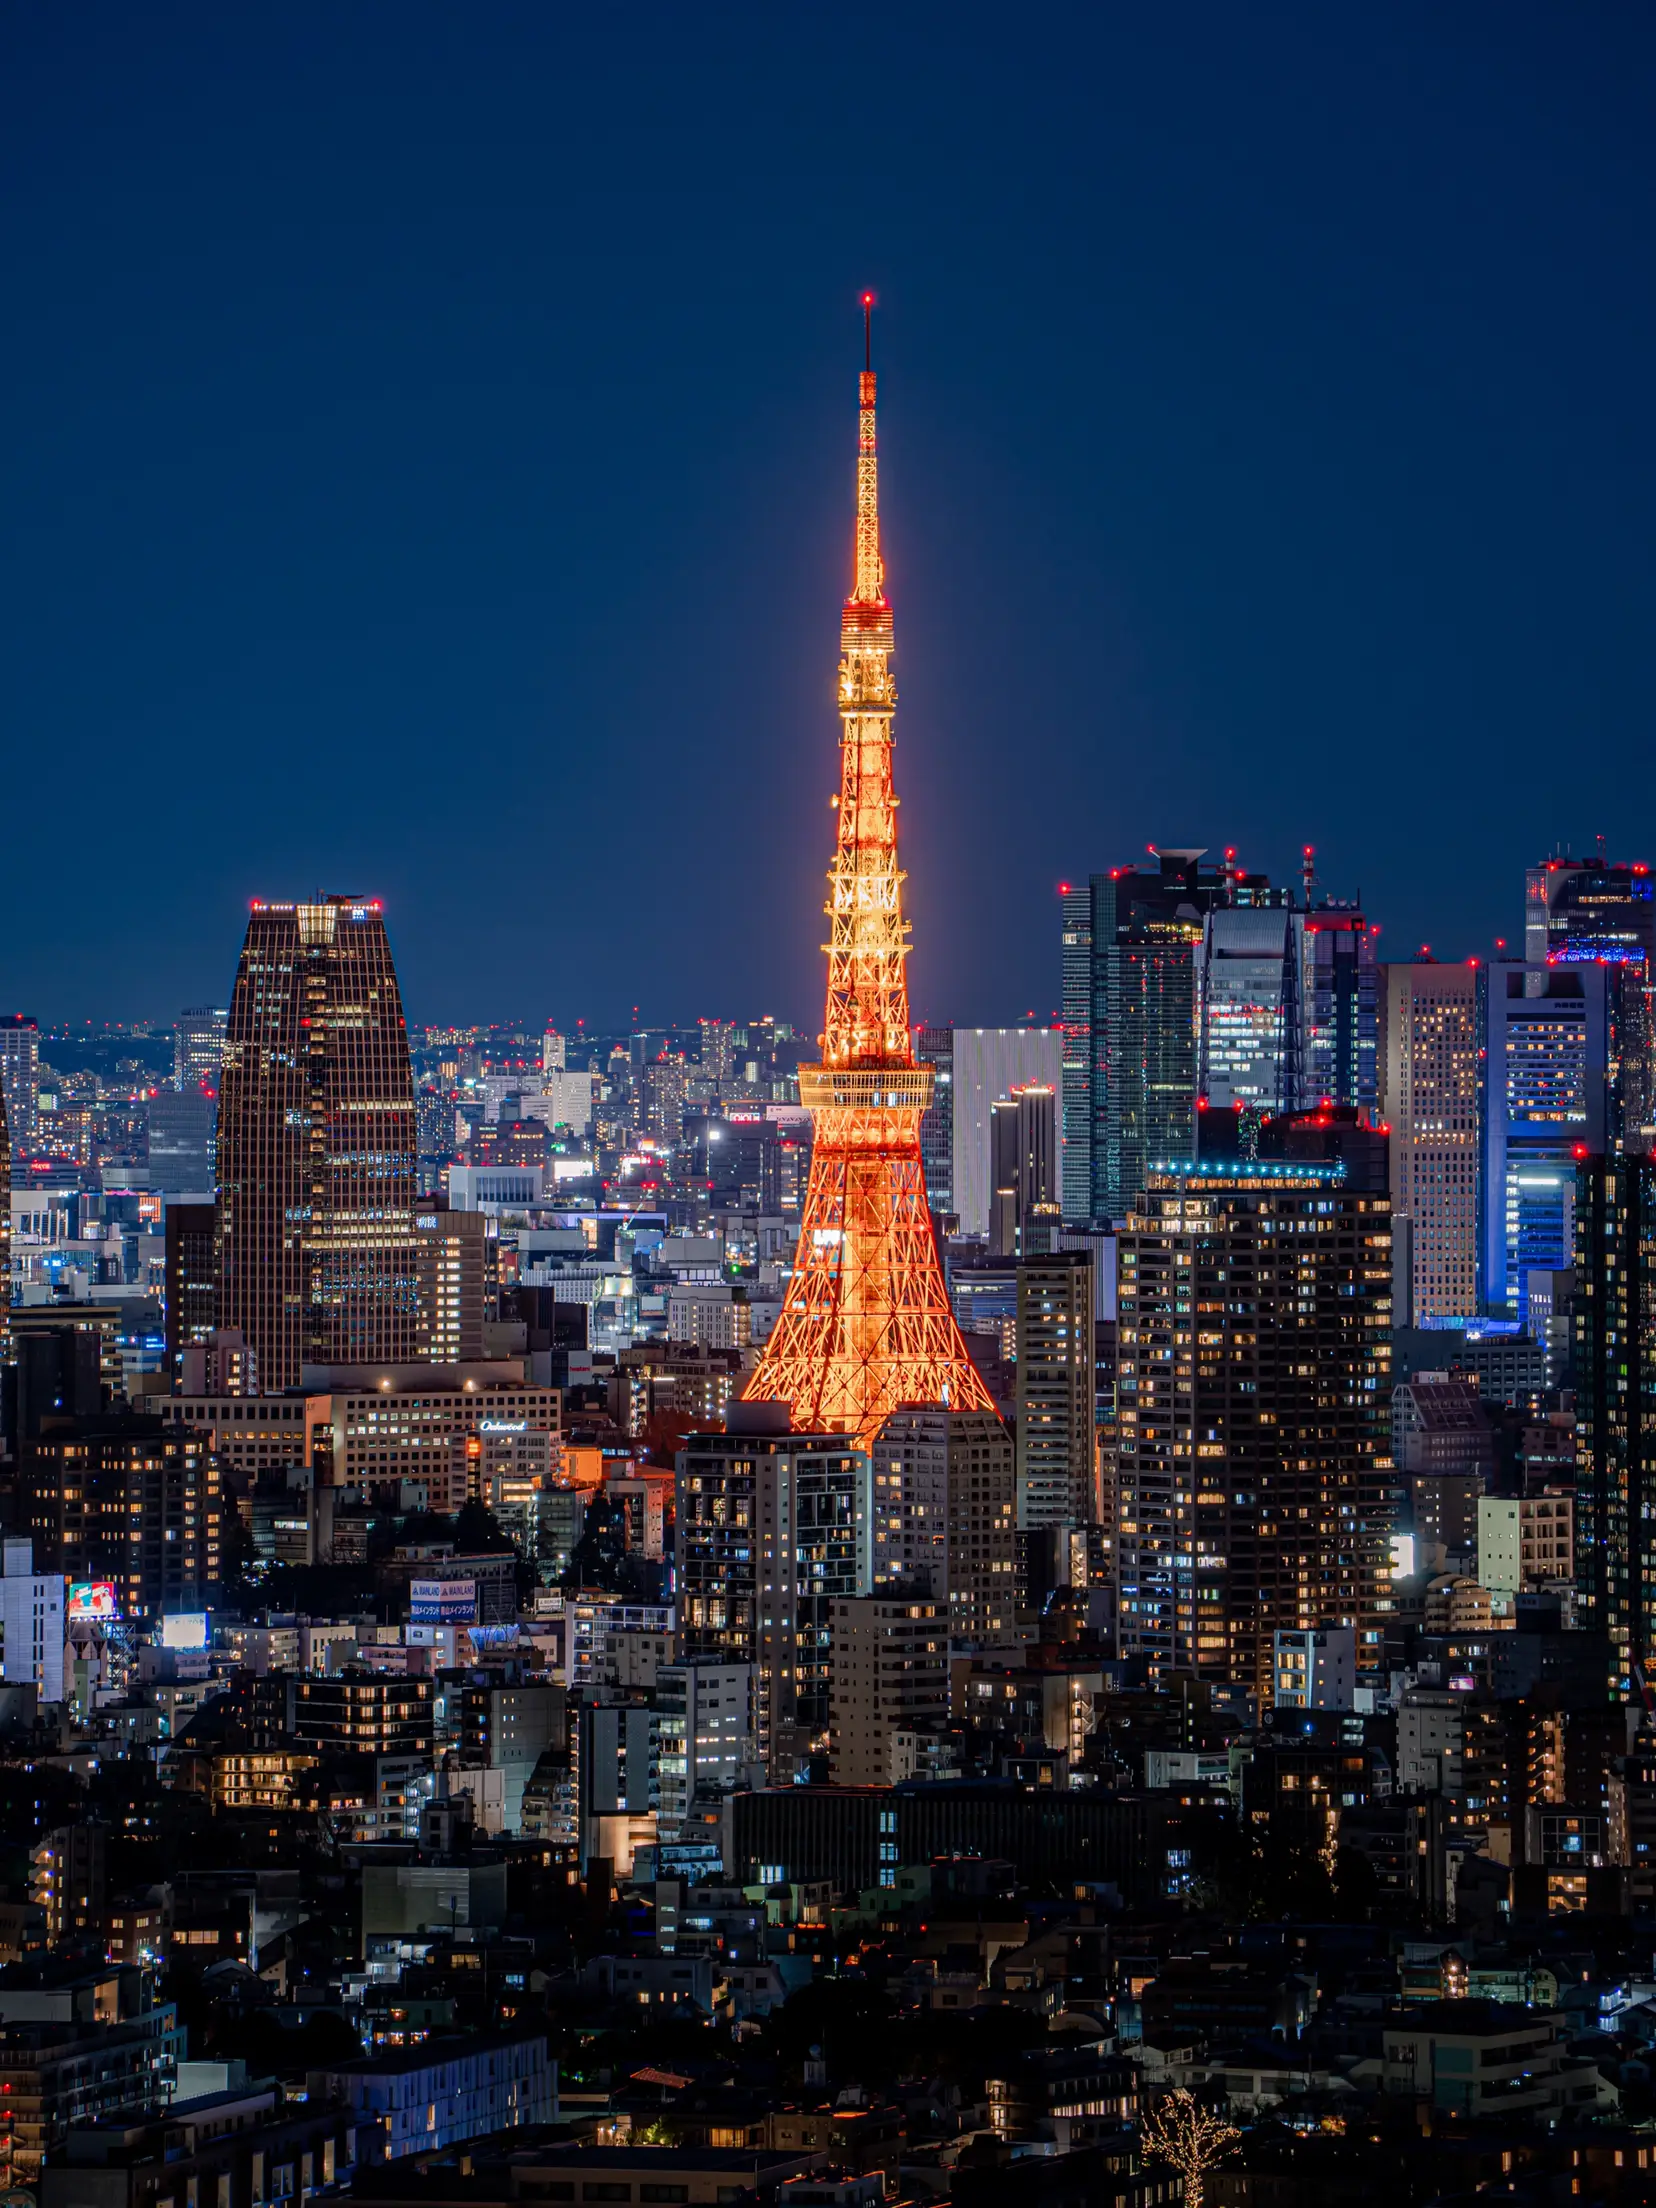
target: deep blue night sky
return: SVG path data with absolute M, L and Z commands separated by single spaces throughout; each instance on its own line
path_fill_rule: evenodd
M 413 1018 L 677 1019 L 710 1012 L 818 1018 L 838 604 L 848 582 L 859 288 L 874 286 L 916 1013 L 987 1024 L 1056 1002 L 1056 881 L 1166 842 L 1226 844 L 1281 875 L 1309 839 L 1330 888 L 1362 891 L 1394 956 L 1422 941 L 1461 956 L 1519 928 L 1523 865 L 1561 837 L 1651 857 L 1656 341 L 1656 20 L 1645 6 L 574 8 L 496 0 L 170 7 L 18 0 L 0 18 L 1 687 L 8 778 L 0 863 L 0 1003 L 54 1017 L 161 1015 L 228 989 L 247 896 L 348 888 L 385 897 Z

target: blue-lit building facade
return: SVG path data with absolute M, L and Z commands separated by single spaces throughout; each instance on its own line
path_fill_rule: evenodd
M 1599 964 L 1558 964 L 1526 960 L 1495 963 L 1485 971 L 1483 1018 L 1481 1283 L 1483 1308 L 1524 1321 L 1528 1318 L 1528 1276 L 1531 1270 L 1557 1271 L 1573 1262 L 1576 1167 L 1583 1156 L 1601 1154 L 1606 1147 L 1608 1050 L 1607 968 Z

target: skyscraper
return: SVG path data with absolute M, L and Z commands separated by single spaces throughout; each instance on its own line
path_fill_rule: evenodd
M 176 1393 L 180 1384 L 183 1351 L 188 1345 L 205 1340 L 213 1329 L 215 1305 L 215 1207 L 211 1202 L 167 1203 L 165 1210 L 164 1324 L 169 1384 Z
M 271 1394 L 298 1384 L 302 1364 L 408 1363 L 420 1356 L 421 1315 L 415 1227 L 415 1110 L 406 1028 L 381 906 L 339 895 L 308 904 L 254 904 L 231 1002 L 222 1069 L 218 1146 L 216 1317 L 218 1326 L 240 1329 L 256 1358 L 261 1388 Z
M 215 1186 L 216 1095 L 200 1087 L 183 1091 L 161 1088 L 146 1101 L 149 1188 L 170 1195 L 208 1195 Z
M 1297 1109 L 1301 1026 L 1298 916 L 1283 904 L 1219 907 L 1206 913 L 1201 944 L 1199 1093 L 1213 1109 L 1240 1108 L 1245 1120 L 1256 1126 L 1261 1117 Z
M 1300 1099 L 1307 1107 L 1327 1103 L 1373 1111 L 1378 1101 L 1376 934 L 1357 905 L 1325 897 L 1294 917 L 1300 945 Z
M 1209 1679 L 1246 1681 L 1269 1697 L 1274 1634 L 1342 1624 L 1357 1631 L 1359 1662 L 1375 1664 L 1387 1595 L 1392 1478 L 1389 1443 L 1391 1287 L 1389 1199 L 1346 1190 L 1342 1165 L 1243 1163 L 1224 1171 L 1155 1175 L 1119 1239 L 1117 1470 L 1118 1579 L 1122 1654 L 1143 1657 L 1154 1674 L 1189 1670 Z
M 868 358 L 865 321 L 865 369 L 861 378 L 854 590 L 842 613 L 839 693 L 842 726 L 837 848 L 829 879 L 828 989 L 821 1064 L 799 1067 L 800 1102 L 813 1114 L 814 1144 L 797 1253 L 783 1308 L 745 1395 L 788 1403 L 796 1426 L 808 1431 L 850 1431 L 870 1441 L 891 1409 L 912 1403 L 992 1410 L 949 1306 L 925 1191 L 919 1127 L 932 1093 L 932 1072 L 914 1059 L 905 973 L 908 925 L 903 916 L 892 765 L 894 710 L 892 611 L 884 591 L 878 515 L 875 380 Z
M 1056 1096 L 1062 1080 L 1064 1039 L 1061 1030 L 1035 1027 L 994 1029 L 956 1027 L 953 1031 L 952 1072 L 953 1159 L 953 1208 L 963 1237 L 987 1237 L 992 1231 L 994 1172 L 991 1124 L 996 1103 L 1031 1085 L 1049 1088 Z
M 39 1048 L 38 1025 L 33 1015 L 0 1015 L 0 1091 L 3 1095 L 12 1148 L 17 1155 L 30 1155 L 38 1148 Z
M 991 1176 L 990 1249 L 996 1255 L 1025 1255 L 1048 1244 L 1035 1238 L 1038 1227 L 1049 1233 L 1059 1226 L 1057 1124 L 1057 1094 L 1049 1084 L 1027 1083 L 992 1104 L 990 1122 Z
M 201 1006 L 184 1008 L 175 1024 L 173 1089 L 182 1092 L 204 1089 L 216 1094 L 229 1015 L 226 1009 Z
M 1605 969 L 1608 1030 L 1607 1142 L 1628 1150 L 1646 1152 L 1656 1137 L 1656 1036 L 1652 992 L 1656 982 L 1656 895 L 1648 866 L 1557 856 L 1527 870 L 1524 957 L 1531 964 L 1600 966 Z
M 1624 1679 L 1656 1651 L 1656 1384 L 1656 1159 L 1623 1156 L 1588 1158 L 1579 1166 L 1575 1212 L 1577 1292 L 1575 1359 L 1577 1434 L 1575 1489 L 1576 1578 L 1581 1625 L 1610 1635 L 1617 1674 Z
M 1060 884 L 1062 964 L 1061 981 L 1062 1058 L 1061 1067 L 1061 1203 L 1064 1222 L 1084 1226 L 1092 1219 L 1090 1150 L 1092 1026 L 1092 895 L 1090 887 Z
M 923 1025 L 916 1031 L 915 1054 L 918 1065 L 930 1067 L 933 1077 L 932 1096 L 921 1118 L 920 1139 L 927 1197 L 934 1217 L 953 1215 L 953 1153 L 954 1131 L 953 1094 L 953 1030 L 951 1026 Z
M 1553 1273 L 1572 1263 L 1577 1158 L 1607 1150 L 1608 967 L 1594 963 L 1525 962 L 1495 962 L 1486 971 L 1482 1110 L 1482 1298 L 1487 1309 L 1528 1320 L 1528 1275 L 1533 1268 Z
M 1090 1216 L 1102 1225 L 1122 1216 L 1142 1186 L 1149 1166 L 1192 1157 L 1198 1081 L 1197 1020 L 1198 959 L 1207 913 L 1217 908 L 1264 901 L 1270 894 L 1262 877 L 1245 875 L 1231 865 L 1204 866 L 1200 849 L 1156 851 L 1153 865 L 1116 869 L 1090 877 Z
M 1479 1309 L 1478 1216 L 1480 1052 L 1480 970 L 1472 965 L 1446 965 L 1425 959 L 1383 966 L 1379 998 L 1380 1110 L 1391 1129 L 1393 1216 L 1410 1247 L 1408 1288 L 1411 1308 L 1397 1313 L 1398 1324 L 1472 1315 Z

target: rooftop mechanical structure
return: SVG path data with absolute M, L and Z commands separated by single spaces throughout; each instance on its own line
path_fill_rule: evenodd
M 747 1399 L 786 1401 L 795 1430 L 853 1433 L 867 1446 L 891 1412 L 910 1406 L 993 1412 L 992 1399 L 971 1360 L 949 1304 L 927 1201 L 920 1145 L 920 1119 L 930 1100 L 934 1071 L 914 1059 L 905 972 L 910 924 L 903 918 L 892 766 L 894 710 L 892 611 L 884 591 L 878 508 L 875 375 L 871 366 L 871 297 L 865 297 L 865 368 L 861 375 L 854 588 L 842 614 L 839 703 L 842 726 L 836 850 L 829 874 L 826 1013 L 820 1064 L 799 1068 L 800 1100 L 813 1116 L 814 1145 L 797 1255 L 781 1316 L 744 1393 Z

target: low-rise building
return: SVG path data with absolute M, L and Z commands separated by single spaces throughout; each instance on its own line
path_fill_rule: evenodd
M 170 2105 L 163 2115 L 144 2116 L 128 2111 L 70 2127 L 62 2152 L 39 2176 L 39 2208 L 155 2208 L 160 2201 L 212 2204 L 212 2208 L 262 2208 L 269 2202 L 304 2202 L 347 2190 L 355 2161 L 355 2124 L 344 2107 L 311 2101 L 285 2102 L 280 2087 L 266 2083 L 250 2089 L 220 2091 Z
M 1561 2014 L 1478 2000 L 1448 2000 L 1416 2006 L 1386 2018 L 1380 2079 L 1384 2092 L 1418 2096 L 1437 2110 L 1464 2116 L 1559 2120 L 1615 2110 L 1619 2097 L 1592 2061 L 1571 2061 L 1565 2047 L 1566 2020 Z
M 309 2074 L 308 2090 L 312 2098 L 343 2103 L 355 2124 L 357 2160 L 364 2163 L 384 2161 L 550 2120 L 556 2096 L 556 2068 L 549 2060 L 545 2032 L 523 2031 L 438 2039 Z

